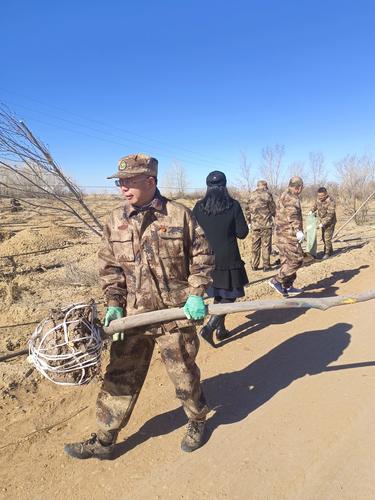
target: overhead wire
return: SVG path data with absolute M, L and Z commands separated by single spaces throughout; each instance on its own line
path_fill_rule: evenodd
M 121 142 L 91 134 L 81 130 L 76 130 L 53 123 L 42 120 L 38 118 L 33 117 L 32 120 L 46 126 L 55 128 L 69 132 L 69 133 L 78 134 L 98 140 L 102 142 L 113 144 L 124 147 L 129 147 L 130 139 L 128 144 Z M 191 158 L 180 155 L 177 159 L 189 163 L 201 164 L 206 165 L 204 164 L 210 163 L 208 161 Z M 164 156 L 166 155 L 165 151 L 158 148 L 153 148 L 148 154 L 159 154 Z M 138 143 L 140 141 L 132 141 Z M 219 165 L 213 164 L 217 167 Z M 226 168 L 230 168 L 229 166 Z M 212 168 L 212 166 L 209 167 Z
M 155 139 L 115 126 L 110 125 L 91 118 L 85 118 L 75 113 L 69 112 L 58 107 L 49 105 L 37 100 L 23 96 L 22 98 L 38 103 L 46 107 L 53 108 L 68 114 L 68 115 L 75 116 L 81 120 L 93 122 L 105 127 L 130 135 L 141 138 L 153 143 L 164 145 L 173 149 L 165 150 L 160 150 L 160 147 L 157 148 L 164 154 L 168 151 L 168 154 L 180 155 L 179 151 L 183 151 L 184 159 L 188 158 L 188 161 L 194 161 L 200 163 L 209 163 L 218 166 L 225 166 L 227 169 L 231 167 L 218 159 L 199 153 L 187 148 L 173 146 L 166 142 Z M 46 115 L 78 127 L 84 128 L 110 136 L 115 137 L 119 137 L 119 136 L 110 132 L 95 128 L 89 125 L 76 122 L 50 113 L 45 111 L 32 109 L 22 104 L 17 103 L 18 106 L 33 112 Z M 156 147 L 141 141 L 132 139 L 132 141 L 147 147 Z M 17 93 L 6 90 L 4 91 L 17 95 Z M 187 152 L 189 156 L 185 156 Z M 50 123 L 49 126 L 53 126 Z

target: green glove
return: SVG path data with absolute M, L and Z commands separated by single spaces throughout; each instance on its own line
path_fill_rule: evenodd
M 108 327 L 111 321 L 117 319 L 124 317 L 124 311 L 122 307 L 109 306 L 107 309 L 104 321 L 104 327 Z M 113 334 L 113 341 L 122 340 L 124 340 L 124 332 L 121 332 Z
M 206 307 L 203 298 L 199 296 L 194 295 L 190 295 L 187 300 L 183 308 L 185 314 L 188 319 L 199 320 L 204 318 L 207 314 Z

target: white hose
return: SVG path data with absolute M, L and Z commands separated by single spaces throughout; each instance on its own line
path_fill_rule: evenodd
M 59 385 L 77 386 L 88 383 L 95 375 L 98 370 L 100 365 L 102 346 L 102 341 L 99 329 L 96 324 L 97 312 L 94 302 L 89 304 L 73 304 L 64 309 L 65 316 L 61 323 L 57 325 L 43 334 L 44 327 L 50 319 L 43 320 L 36 328 L 29 342 L 29 354 L 37 370 L 45 377 L 52 382 Z M 83 323 L 90 332 L 87 336 L 71 338 L 74 331 L 71 325 Z M 91 307 L 90 321 L 83 317 L 79 319 L 69 319 L 72 312 L 78 309 L 82 309 Z M 77 380 L 73 382 L 57 380 L 56 377 L 66 374 L 76 372 Z M 64 340 L 58 344 L 54 337 L 56 337 L 56 331 L 63 329 L 64 336 Z M 85 349 L 84 353 L 76 348 L 76 344 L 84 342 Z M 64 348 L 69 352 L 58 354 L 52 354 L 58 348 Z M 94 367 L 96 369 L 88 369 Z

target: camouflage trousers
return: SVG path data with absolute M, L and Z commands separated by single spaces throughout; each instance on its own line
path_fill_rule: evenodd
M 200 371 L 195 362 L 199 347 L 199 341 L 194 325 L 184 328 L 176 328 L 164 334 L 161 328 L 150 331 L 143 331 L 139 334 L 126 337 L 124 341 L 113 342 L 111 346 L 110 359 L 97 400 L 96 413 L 99 430 L 98 435 L 105 441 L 110 433 L 115 434 L 127 424 L 139 395 L 147 373 L 155 344 L 159 347 L 162 360 L 175 387 L 176 396 L 181 402 L 188 419 L 200 421 L 204 420 L 209 410 L 202 391 L 200 380 Z
M 334 232 L 335 226 L 335 224 L 333 224 L 322 228 L 322 238 L 324 246 L 324 254 L 331 255 L 332 255 L 333 251 L 332 240 Z
M 262 229 L 252 229 L 252 268 L 257 269 L 259 266 L 261 253 L 262 253 L 263 267 L 270 267 L 270 256 L 272 249 L 272 228 L 266 228 Z
M 275 278 L 276 280 L 284 286 L 284 288 L 288 288 L 292 286 L 297 276 L 296 271 L 302 266 L 303 262 L 303 253 L 301 245 L 295 241 L 285 242 L 279 242 L 278 240 L 277 245 L 279 252 L 281 262 L 281 266 Z

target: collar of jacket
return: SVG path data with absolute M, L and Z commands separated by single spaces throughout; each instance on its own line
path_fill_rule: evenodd
M 137 207 L 129 204 L 125 205 L 124 210 L 124 215 L 127 219 L 142 212 L 145 212 L 151 209 L 160 212 L 166 212 L 166 199 L 163 197 L 158 189 L 156 189 L 154 197 L 150 203 L 141 207 Z

